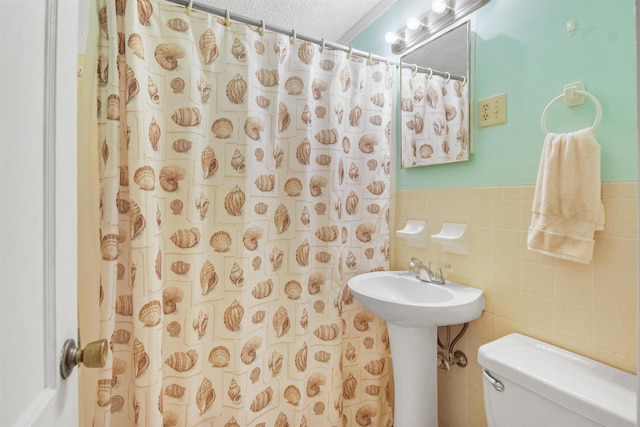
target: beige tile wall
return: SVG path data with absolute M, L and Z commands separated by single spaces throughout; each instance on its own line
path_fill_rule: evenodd
M 442 252 L 438 244 L 429 243 L 426 249 L 408 247 L 400 238 L 392 242 L 393 254 L 392 269 L 404 269 L 412 255 L 427 261 L 450 263 L 453 269 L 446 274 L 446 278 L 485 290 L 485 310 L 481 318 L 471 323 L 467 332 L 455 348 L 465 352 L 469 360 L 467 367 L 439 373 L 439 409 L 440 427 L 478 427 L 486 425 L 483 404 L 481 370 L 476 361 L 478 346 L 512 332 L 519 332 L 633 373 L 636 369 L 637 327 L 636 315 L 638 236 L 636 182 L 603 184 L 602 194 L 606 214 L 605 231 L 597 232 L 593 262 L 587 265 L 564 261 L 528 251 L 526 244 L 534 186 L 478 188 L 407 190 L 396 193 L 395 229 L 401 229 L 408 219 L 427 220 L 429 234 L 439 233 L 443 222 L 468 223 L 469 255 L 459 255 Z M 460 326 L 452 326 L 452 335 L 460 331 Z

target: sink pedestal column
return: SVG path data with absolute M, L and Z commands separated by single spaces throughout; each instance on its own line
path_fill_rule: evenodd
M 437 402 L 437 327 L 404 327 L 387 322 L 389 335 L 393 368 L 395 401 L 394 406 L 394 427 L 438 427 Z

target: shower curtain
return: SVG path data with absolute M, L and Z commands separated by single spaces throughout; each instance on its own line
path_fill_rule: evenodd
M 391 426 L 392 390 L 387 326 L 353 299 L 345 283 L 358 273 L 389 268 L 390 147 L 395 68 L 252 26 L 162 2 L 146 0 L 98 0 L 97 116 L 100 171 L 100 310 L 101 334 L 111 344 L 107 366 L 100 372 L 96 391 L 95 426 Z

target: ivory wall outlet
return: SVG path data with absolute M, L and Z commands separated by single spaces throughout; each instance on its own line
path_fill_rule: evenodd
M 478 127 L 482 128 L 485 127 L 506 123 L 506 93 L 496 95 L 478 100 Z

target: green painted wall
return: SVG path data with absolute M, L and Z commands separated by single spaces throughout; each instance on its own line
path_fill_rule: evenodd
M 398 168 L 397 185 L 398 190 L 424 188 L 523 185 L 535 183 L 544 136 L 540 126 L 540 117 L 547 103 L 562 92 L 564 84 L 581 80 L 589 91 L 599 99 L 603 109 L 602 120 L 595 133 L 602 147 L 602 181 L 635 181 L 637 177 L 637 132 L 635 23 L 634 0 L 492 0 L 475 14 L 475 83 L 471 90 L 473 100 L 507 92 L 507 124 L 481 129 L 474 123 L 475 151 L 467 162 L 406 169 Z M 372 24 L 351 43 L 355 48 L 393 57 L 389 47 L 384 40 L 384 34 L 402 27 L 410 15 L 420 16 L 426 12 L 424 1 L 400 0 L 384 16 Z M 568 108 L 557 102 L 548 115 L 547 127 L 550 131 L 567 132 L 589 126 L 596 115 L 593 105 L 588 99 L 583 106 Z M 574 21 L 576 30 L 573 37 L 568 36 L 565 24 L 570 20 Z M 473 101 L 474 117 L 477 106 Z

